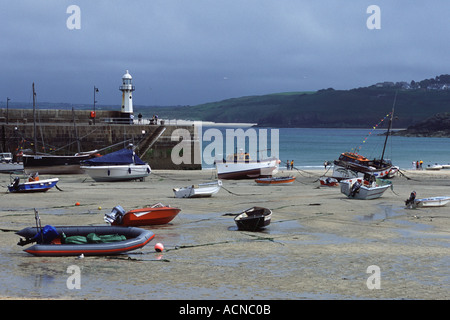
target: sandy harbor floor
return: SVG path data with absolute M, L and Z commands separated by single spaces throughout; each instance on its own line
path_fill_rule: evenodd
M 9 174 L 0 174 L 0 297 L 12 299 L 196 299 L 450 299 L 450 207 L 404 209 L 404 201 L 414 189 L 418 198 L 450 195 L 450 170 L 432 171 L 403 171 L 405 175 L 392 179 L 394 187 L 377 200 L 352 200 L 345 197 L 338 188 L 319 187 L 318 177 L 325 171 L 279 171 L 278 176 L 290 174 L 298 177 L 292 186 L 259 186 L 252 180 L 223 180 L 223 189 L 215 197 L 199 199 L 174 199 L 172 188 L 214 180 L 215 170 L 175 171 L 154 170 L 144 182 L 97 183 L 86 175 L 59 176 L 58 188 L 45 193 L 27 194 L 9 194 L 6 187 L 10 180 Z M 14 232 L 35 224 L 33 207 L 38 210 L 43 225 L 101 225 L 105 214 L 118 204 L 129 210 L 158 202 L 180 208 L 180 213 L 169 225 L 149 227 L 156 235 L 154 240 L 142 249 L 118 256 L 104 257 L 33 257 L 17 245 L 19 238 Z M 271 224 L 262 232 L 238 231 L 231 215 L 256 205 L 271 208 L 273 212 Z M 71 273 L 67 269 L 74 265 L 80 268 L 80 289 L 67 287 Z M 155 253 L 154 246 L 159 241 L 166 247 L 163 253 Z

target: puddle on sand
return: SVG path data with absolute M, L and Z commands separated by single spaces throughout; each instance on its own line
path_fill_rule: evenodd
M 388 205 L 379 205 L 380 211 L 375 213 L 365 215 L 361 216 L 357 216 L 356 219 L 359 221 L 375 221 L 388 219 L 398 217 L 407 214 L 404 212 L 404 208 L 390 206 Z

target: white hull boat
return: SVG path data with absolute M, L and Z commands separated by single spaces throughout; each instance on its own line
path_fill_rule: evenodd
M 435 165 L 429 165 L 424 169 L 428 170 L 437 171 L 442 169 L 443 167 L 444 166 L 437 164 L 433 164 Z
M 128 147 L 112 153 L 82 162 L 81 168 L 94 180 L 100 182 L 126 181 L 139 179 L 142 181 L 151 173 L 151 169 L 149 165 L 141 160 L 132 149 L 132 145 Z
M 151 167 L 147 164 L 142 165 L 132 164 L 126 165 L 119 165 L 97 166 L 82 166 L 81 168 L 94 180 L 98 182 L 109 182 L 120 181 L 135 180 L 139 179 L 142 180 L 151 174 Z
M 377 179 L 374 181 L 368 181 L 363 179 L 357 178 L 342 180 L 340 183 L 341 193 L 345 194 L 348 198 L 357 199 L 367 200 L 374 199 L 381 197 L 387 189 L 392 187 L 391 181 L 382 179 Z
M 446 205 L 446 204 L 450 202 L 450 197 L 429 197 L 431 198 L 416 199 L 414 203 L 415 208 L 416 207 L 441 207 Z
M 176 198 L 195 198 L 210 197 L 220 191 L 222 184 L 222 180 L 217 180 L 219 181 L 199 184 L 186 187 L 176 188 L 172 189 Z
M 276 158 L 269 158 L 269 159 L 254 161 L 256 160 L 250 160 L 247 158 L 243 159 L 229 158 L 228 156 L 227 160 L 220 160 L 215 162 L 219 179 L 253 179 L 263 177 L 270 177 L 278 172 L 278 166 L 280 161 Z

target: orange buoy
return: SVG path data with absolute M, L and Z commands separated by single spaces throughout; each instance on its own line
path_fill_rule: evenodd
M 164 247 L 162 243 L 159 243 L 155 244 L 155 250 L 158 252 L 162 252 L 164 249 Z
M 81 203 L 77 202 L 76 201 L 75 206 L 80 206 L 80 204 Z

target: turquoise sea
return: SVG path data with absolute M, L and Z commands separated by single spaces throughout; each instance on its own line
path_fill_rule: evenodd
M 341 153 L 347 151 L 356 151 L 360 154 L 369 158 L 379 158 L 382 152 L 385 139 L 384 133 L 387 129 L 361 129 L 307 128 L 279 128 L 279 157 L 282 162 L 281 167 L 288 161 L 294 160 L 295 167 L 306 170 L 308 168 L 314 169 L 323 168 L 324 161 L 332 161 L 338 158 Z M 392 160 L 393 164 L 398 166 L 402 169 L 413 169 L 413 161 L 422 160 L 424 168 L 430 164 L 450 164 L 450 138 L 435 138 L 391 136 L 388 140 L 384 158 Z M 241 128 L 245 130 L 255 130 L 259 137 L 262 129 L 266 129 L 269 142 L 267 143 L 268 149 L 272 148 L 270 138 L 272 128 Z M 217 127 L 225 137 L 227 127 Z M 214 166 L 203 161 L 203 168 L 211 168 Z M 212 142 L 203 141 L 203 151 Z M 249 143 L 247 138 L 246 145 L 247 152 Z M 203 128 L 203 133 L 210 128 Z M 267 151 L 269 156 L 271 151 Z

